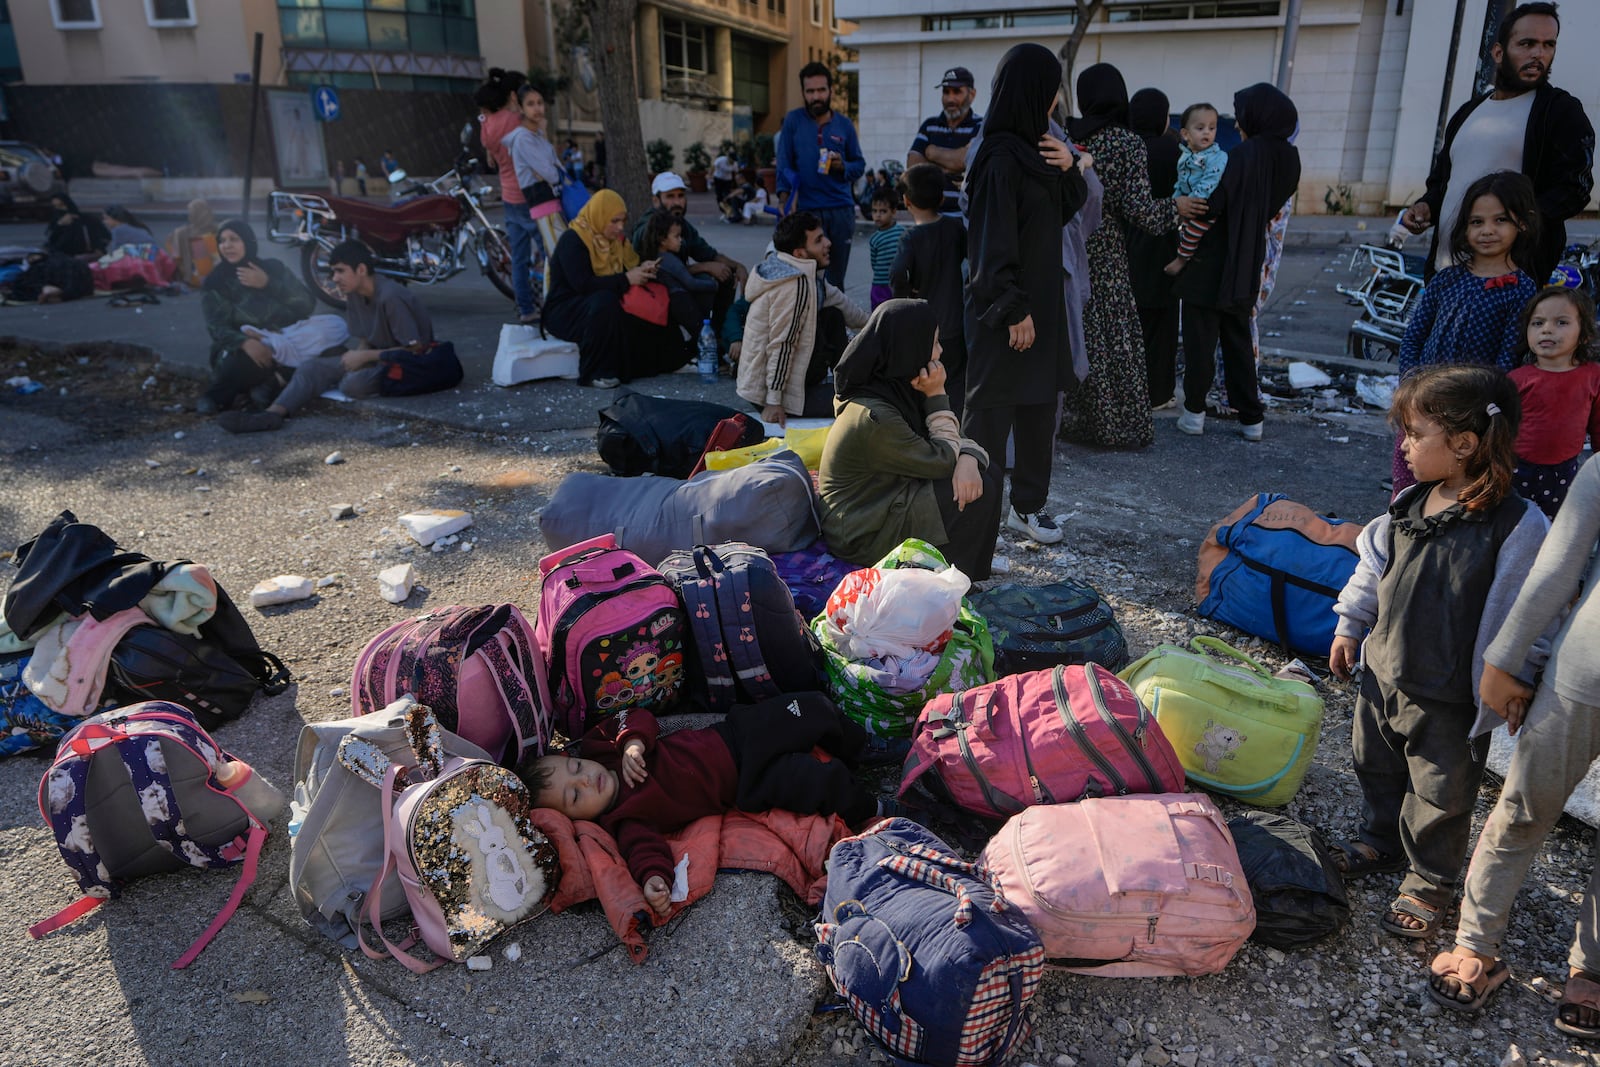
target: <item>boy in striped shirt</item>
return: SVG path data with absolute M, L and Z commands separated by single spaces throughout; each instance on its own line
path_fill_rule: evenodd
M 899 250 L 904 230 L 898 222 L 893 193 L 886 189 L 875 193 L 871 201 L 871 214 L 875 229 L 869 241 L 870 256 L 872 269 L 872 282 L 870 292 L 871 308 L 875 308 L 893 296 L 890 280 L 891 269 Z

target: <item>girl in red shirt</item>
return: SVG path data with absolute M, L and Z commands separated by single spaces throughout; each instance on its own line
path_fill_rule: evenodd
M 1522 424 L 1516 441 L 1517 467 L 1514 484 L 1517 493 L 1541 508 L 1553 521 L 1577 470 L 1586 435 L 1600 443 L 1600 363 L 1595 362 L 1596 311 L 1590 296 L 1582 290 L 1550 286 L 1540 291 L 1522 310 L 1519 356 L 1523 364 L 1509 373 L 1522 399 Z

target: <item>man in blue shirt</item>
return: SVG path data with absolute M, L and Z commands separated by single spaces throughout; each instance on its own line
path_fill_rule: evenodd
M 937 88 L 941 89 L 942 111 L 922 123 L 906 158 L 907 168 L 924 163 L 936 164 L 944 173 L 946 186 L 942 213 L 960 214 L 958 197 L 968 159 L 969 145 L 980 130 L 983 120 L 972 108 L 976 93 L 973 75 L 966 67 L 957 66 L 946 70 Z
M 828 282 L 843 290 L 854 227 L 855 207 L 852 194 L 853 183 L 865 173 L 865 163 L 854 126 L 848 118 L 832 110 L 830 77 L 827 67 L 818 61 L 806 64 L 799 73 L 804 105 L 786 114 L 777 141 L 778 196 L 785 205 L 792 190 L 798 194 L 794 208 L 817 215 L 831 244 L 831 261 L 824 272 Z

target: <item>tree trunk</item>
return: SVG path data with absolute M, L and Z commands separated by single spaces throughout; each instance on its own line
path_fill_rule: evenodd
M 1106 0 L 1079 0 L 1072 31 L 1058 53 L 1063 65 L 1063 99 L 1066 105 L 1066 111 L 1070 115 L 1074 108 L 1073 87 L 1073 73 L 1078 52 L 1089 27 L 1099 16 Z
M 639 113 L 635 53 L 637 0 L 591 0 L 586 6 L 591 39 L 591 57 L 597 78 L 601 120 L 605 129 L 608 152 L 606 175 L 607 186 L 622 195 L 632 217 L 637 218 L 649 205 L 649 179 Z

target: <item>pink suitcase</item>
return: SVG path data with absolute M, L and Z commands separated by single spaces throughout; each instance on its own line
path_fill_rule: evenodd
M 1096 796 L 1178 792 L 1184 785 L 1184 769 L 1157 722 L 1126 683 L 1099 665 L 1062 666 L 1020 674 L 931 700 L 919 715 L 899 790 L 902 796 L 921 775 L 932 772 L 956 806 L 985 818 L 1004 819 L 1031 805 L 1064 803 Z
M 1096 798 L 1072 804 L 1031 807 L 1010 819 L 985 848 L 983 859 L 1006 895 L 1032 923 L 1044 944 L 1048 965 L 1082 974 L 1111 977 L 1197 976 L 1221 972 L 1253 931 L 1256 919 L 1252 898 L 1227 823 L 1212 802 L 1201 793 Z

